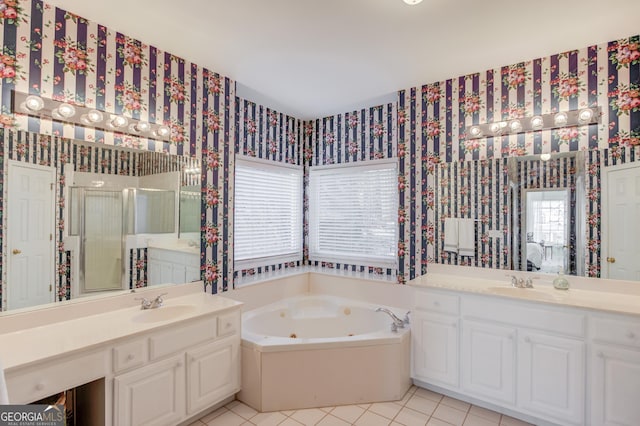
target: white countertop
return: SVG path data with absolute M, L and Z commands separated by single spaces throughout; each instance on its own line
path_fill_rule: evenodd
M 510 281 L 507 277 L 501 279 L 490 277 L 477 278 L 468 276 L 438 273 L 429 273 L 408 282 L 413 286 L 458 291 L 537 302 L 591 309 L 614 313 L 640 315 L 640 294 L 631 294 L 601 290 L 571 288 L 567 290 L 557 290 L 547 282 L 534 282 L 534 289 L 511 288 Z M 570 281 L 580 279 L 576 277 L 565 276 Z
M 241 305 L 240 302 L 200 291 L 196 293 L 165 299 L 163 307 L 144 311 L 138 306 L 129 307 L 77 318 L 0 334 L 0 355 L 5 371 L 78 350 L 85 350 L 121 338 L 179 323 L 183 321 L 223 311 Z M 189 308 L 168 319 L 151 322 L 140 322 L 141 315 L 149 314 L 154 315 L 157 311 L 187 304 Z

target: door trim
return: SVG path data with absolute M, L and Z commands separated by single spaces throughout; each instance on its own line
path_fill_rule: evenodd
M 600 193 L 601 197 L 600 220 L 601 249 L 600 254 L 600 278 L 609 278 L 609 265 L 606 261 L 606 254 L 609 248 L 609 225 L 608 227 L 609 219 L 608 204 L 609 200 L 608 193 L 605 189 L 608 188 L 609 180 L 609 173 L 629 169 L 640 167 L 640 161 L 639 161 L 609 166 L 603 166 L 601 169 L 601 180 Z

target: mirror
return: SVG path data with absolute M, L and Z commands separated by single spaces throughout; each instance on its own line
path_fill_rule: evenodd
M 638 243 L 620 233 L 616 238 L 611 231 L 619 224 L 622 229 L 630 229 L 622 214 L 611 213 L 607 215 L 607 205 L 624 184 L 620 182 L 607 185 L 605 176 L 608 172 L 623 169 L 625 174 L 634 173 L 632 178 L 624 176 L 629 191 L 634 192 L 630 185 L 637 178 L 640 182 L 640 162 L 634 163 L 633 148 L 616 147 L 600 150 L 554 153 L 549 161 L 542 161 L 539 156 L 526 156 L 436 164 L 432 179 L 433 195 L 433 216 L 428 217 L 427 232 L 433 233 L 432 244 L 428 249 L 428 262 L 514 270 L 527 270 L 549 273 L 563 271 L 567 274 L 624 279 L 639 280 L 640 276 L 634 271 L 633 264 L 622 266 L 621 260 L 627 252 L 637 253 Z M 455 252 L 444 250 L 444 218 L 471 218 L 475 220 L 476 249 L 473 256 L 461 256 Z
M 199 160 L 192 158 L 60 138 L 22 131 L 10 132 L 5 130 L 2 134 L 5 196 L 2 202 L 5 213 L 4 234 L 6 243 L 3 255 L 7 279 L 0 288 L 1 311 L 14 310 L 91 295 L 106 294 L 151 285 L 149 278 L 152 273 L 149 252 L 158 247 L 167 250 L 187 244 L 183 239 L 187 237 L 190 250 L 199 253 L 200 191 Z M 190 204 L 180 211 L 183 188 L 190 188 Z M 198 223 L 182 233 L 178 218 L 185 223 Z

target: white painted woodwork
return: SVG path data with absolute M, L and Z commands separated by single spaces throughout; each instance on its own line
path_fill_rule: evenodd
M 54 268 L 54 237 L 55 227 L 53 214 L 55 210 L 55 168 L 8 160 L 8 180 L 11 184 L 7 191 L 7 241 L 8 267 L 6 297 L 6 309 L 16 309 L 53 302 L 55 295 Z
M 205 345 L 193 350 L 187 351 L 187 369 L 186 373 L 187 381 L 187 414 L 194 414 L 208 407 L 230 395 L 238 391 L 240 387 L 240 369 L 233 367 L 240 364 L 239 342 L 234 338 L 228 338 Z
M 196 281 L 200 280 L 200 254 L 186 253 L 182 251 L 156 248 L 151 246 L 148 250 L 148 269 L 149 285 L 153 285 L 169 283 L 173 283 L 177 284 Z
M 607 278 L 640 281 L 640 264 L 638 260 L 640 256 L 640 223 L 637 219 L 640 215 L 640 163 L 630 163 L 603 169 L 603 192 L 602 233 L 603 237 L 602 264 L 603 277 Z
M 480 398 L 503 401 L 511 404 L 515 402 L 515 376 L 514 372 L 515 352 L 515 336 L 516 330 L 512 327 L 492 324 L 487 322 L 464 320 L 462 327 L 461 365 L 462 375 L 462 389 Z
M 176 424 L 184 417 L 185 409 L 184 389 L 185 385 L 185 374 L 184 355 L 178 355 L 118 376 L 114 380 L 114 418 L 116 426 L 156 426 Z
M 435 383 L 458 386 L 459 376 L 458 358 L 459 354 L 458 343 L 458 321 L 456 317 L 424 312 L 415 310 L 412 315 L 412 365 L 413 375 L 426 379 Z
M 585 366 L 585 345 L 583 341 L 523 330 L 519 333 L 517 351 L 518 349 L 518 405 L 542 418 L 548 418 L 567 425 L 571 424 L 580 425 L 584 423 L 584 416 L 585 380 L 584 376 Z

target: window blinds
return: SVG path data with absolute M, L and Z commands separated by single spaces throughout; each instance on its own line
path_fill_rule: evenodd
M 381 160 L 338 167 L 334 166 L 311 167 L 310 172 L 310 208 L 309 212 L 310 232 L 310 259 L 320 261 L 328 261 L 372 266 L 395 267 L 396 263 L 398 199 L 397 186 L 397 164 L 395 160 Z
M 278 263 L 301 260 L 302 255 L 302 171 L 300 167 L 265 162 L 258 160 L 237 158 L 235 169 L 234 224 L 234 257 L 236 269 L 244 269 Z

